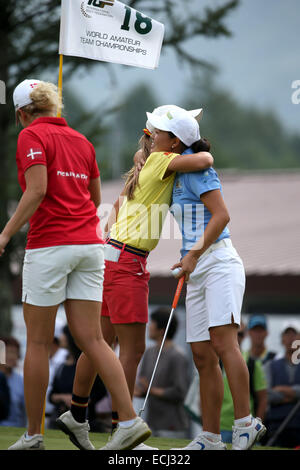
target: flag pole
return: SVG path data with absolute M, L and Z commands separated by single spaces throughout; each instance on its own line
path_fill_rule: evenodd
M 44 435 L 45 431 L 45 417 L 46 401 L 46 397 L 45 399 L 43 409 L 42 421 L 41 426 L 41 434 Z
M 59 56 L 59 67 L 58 86 L 58 90 L 60 102 L 60 105 L 57 111 L 57 117 L 61 117 L 62 107 L 62 91 L 63 73 L 63 56 L 61 53 Z

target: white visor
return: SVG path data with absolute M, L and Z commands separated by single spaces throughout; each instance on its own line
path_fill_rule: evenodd
M 151 114 L 159 116 L 161 116 L 165 114 L 169 111 L 182 111 L 187 112 L 199 122 L 201 119 L 203 114 L 203 110 L 202 108 L 190 110 L 188 111 L 176 105 L 162 105 L 162 106 L 155 108 Z M 146 128 L 152 133 L 154 130 L 154 128 L 149 121 L 148 119 L 146 123 Z
M 153 113 L 147 113 L 148 120 L 153 127 L 163 131 L 171 132 L 183 142 L 188 147 L 199 140 L 201 137 L 198 123 L 195 118 L 190 115 L 187 111 L 183 110 L 173 110 L 168 112 L 162 116 L 158 116 Z

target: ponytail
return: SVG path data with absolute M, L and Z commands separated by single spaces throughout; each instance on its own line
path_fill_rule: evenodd
M 182 147 L 183 147 L 183 151 L 189 149 L 187 148 L 191 148 L 192 149 L 194 153 L 203 152 L 209 152 L 210 150 L 211 145 L 209 141 L 205 138 L 201 138 L 201 139 L 197 141 L 193 144 L 190 146 L 188 146 L 181 141 Z M 168 132 L 168 133 L 171 138 L 175 138 L 176 136 L 175 134 L 169 131 Z
M 200 139 L 200 140 L 194 143 L 191 147 L 194 153 L 203 152 L 209 152 L 211 147 L 210 143 L 207 139 L 203 138 Z
M 37 117 L 38 115 L 56 114 L 58 110 L 61 110 L 63 106 L 61 102 L 57 87 L 53 84 L 49 82 L 45 82 L 41 81 L 33 90 L 30 95 L 32 102 L 21 109 L 31 116 Z

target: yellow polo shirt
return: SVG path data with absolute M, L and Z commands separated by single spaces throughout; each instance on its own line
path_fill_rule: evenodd
M 110 237 L 124 243 L 146 251 L 150 251 L 154 249 L 158 243 L 161 233 L 164 221 L 171 203 L 173 185 L 175 176 L 175 172 L 165 179 L 164 176 L 169 164 L 178 154 L 163 152 L 153 152 L 148 158 L 144 166 L 139 175 L 139 183 L 134 192 L 134 198 L 129 200 L 125 197 L 122 205 L 119 211 L 117 221 L 111 228 Z

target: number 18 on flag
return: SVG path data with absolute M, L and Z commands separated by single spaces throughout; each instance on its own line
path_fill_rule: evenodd
M 152 69 L 157 69 L 164 35 L 164 25 L 116 0 L 62 0 L 62 6 L 59 53 L 63 55 L 76 56 L 100 61 L 104 61 Z

